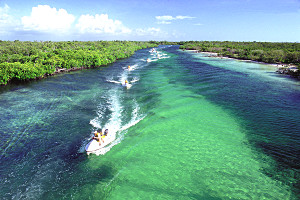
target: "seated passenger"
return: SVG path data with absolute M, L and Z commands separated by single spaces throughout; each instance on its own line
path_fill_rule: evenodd
M 104 136 L 107 136 L 108 132 L 108 129 L 105 129 L 104 134 Z
M 102 129 L 98 129 L 98 130 L 94 132 L 94 136 L 93 139 L 95 139 L 98 143 L 99 141 L 99 147 L 101 145 L 101 141 L 102 139 L 102 142 L 104 142 L 102 138 L 101 137 L 102 135 Z M 101 139 L 100 141 L 100 137 Z

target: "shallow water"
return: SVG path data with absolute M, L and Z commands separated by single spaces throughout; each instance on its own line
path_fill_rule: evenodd
M 299 199 L 300 96 L 299 82 L 284 76 L 275 74 L 275 69 L 267 65 L 226 59 L 204 57 L 205 55 L 180 51 L 177 46 L 163 46 L 158 49 L 164 54 L 160 60 L 147 49 L 138 51 L 132 58 L 119 61 L 107 67 L 63 74 L 40 81 L 3 88 L 0 94 L 1 125 L 0 130 L 1 162 L 0 199 L 193 199 Z M 109 128 L 109 134 L 116 134 L 116 141 L 95 154 L 87 156 L 83 150 L 95 128 Z M 132 81 L 132 87 L 128 90 L 120 85 L 126 80 Z M 126 70 L 130 64 L 132 71 Z M 149 57 L 152 62 L 145 62 Z

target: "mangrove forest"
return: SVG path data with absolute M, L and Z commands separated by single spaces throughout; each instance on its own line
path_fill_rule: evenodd
M 124 41 L 96 41 L 90 42 L 74 41 L 59 42 L 43 41 L 39 42 L 19 41 L 0 41 L 0 85 L 5 85 L 10 82 L 18 81 L 22 81 L 42 78 L 63 71 L 77 70 L 78 69 L 95 67 L 109 64 L 114 62 L 119 59 L 126 58 L 134 54 L 134 52 L 140 49 L 157 46 L 157 44 L 148 42 Z
M 218 55 L 223 56 L 239 59 L 251 60 L 256 61 L 268 63 L 288 64 L 292 64 L 300 66 L 300 43 L 292 43 L 258 42 L 242 42 L 220 41 L 191 41 L 187 42 L 181 42 L 181 49 L 193 50 L 197 50 L 201 52 L 211 52 L 218 53 Z
M 115 62 L 116 60 L 126 58 L 134 54 L 134 52 L 140 49 L 158 46 L 159 45 L 180 45 L 180 49 L 195 50 L 202 52 L 211 52 L 218 53 L 219 56 L 224 56 L 233 58 L 250 60 L 268 63 L 287 64 L 292 64 L 300 67 L 300 43 L 283 43 L 261 42 L 241 42 L 219 41 L 184 41 L 180 42 L 154 41 L 145 42 L 131 41 L 89 41 L 85 42 L 79 41 L 63 41 L 59 42 L 45 41 L 36 41 L 32 42 L 26 41 L 0 41 L 0 85 L 5 85 L 10 82 L 31 80 L 46 77 L 61 72 L 101 66 Z

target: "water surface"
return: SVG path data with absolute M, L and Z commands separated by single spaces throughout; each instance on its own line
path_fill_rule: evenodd
M 275 69 L 266 65 L 229 59 L 211 58 L 201 54 L 183 52 L 176 46 L 163 46 L 158 48 L 161 60 L 150 49 L 140 50 L 130 58 L 119 61 L 107 67 L 63 74 L 40 81 L 21 85 L 15 85 L 2 88 L 0 99 L 1 126 L 0 131 L 1 190 L 0 195 L 1 199 L 236 199 L 297 199 L 299 194 L 300 99 L 299 82 L 274 73 Z M 95 154 L 87 156 L 83 150 L 95 129 L 100 127 L 109 129 L 117 138 L 115 142 Z M 132 87 L 128 90 L 119 84 L 126 80 L 132 81 Z M 132 71 L 126 70 L 130 64 Z M 146 62 L 148 57 L 152 62 Z

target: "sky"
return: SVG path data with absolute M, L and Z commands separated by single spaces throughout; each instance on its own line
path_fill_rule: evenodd
M 205 41 L 251 41 L 274 42 L 300 42 L 300 0 L 145 0 L 32 0 L 0 0 L 0 40 L 43 41 L 71 41 L 122 40 L 145 41 L 153 40 L 160 41 L 188 41 L 192 40 Z

